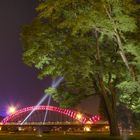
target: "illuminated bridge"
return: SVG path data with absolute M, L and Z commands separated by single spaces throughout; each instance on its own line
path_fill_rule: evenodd
M 98 115 L 94 116 L 79 112 L 74 110 L 61 108 L 59 107 L 43 105 L 39 106 L 33 106 L 21 109 L 10 115 L 6 117 L 2 120 L 2 124 L 5 125 L 11 124 L 20 125 L 36 125 L 41 124 L 39 125 L 52 124 L 67 124 L 71 123 L 72 124 L 77 123 L 84 124 L 88 123 L 92 124 L 95 123 L 100 120 L 100 117 Z M 47 110 L 47 115 L 46 113 Z M 31 113 L 32 111 L 32 115 Z M 28 119 L 27 117 L 28 115 Z M 26 117 L 26 121 L 25 119 Z

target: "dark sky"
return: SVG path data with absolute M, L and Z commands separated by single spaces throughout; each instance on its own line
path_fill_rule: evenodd
M 5 113 L 5 109 L 6 111 L 7 106 L 11 105 L 11 104 L 20 106 L 19 107 L 19 108 L 24 107 L 30 105 L 35 105 L 38 100 L 44 95 L 43 91 L 46 85 L 48 85 L 47 81 L 41 81 L 36 78 L 37 76 L 37 72 L 24 64 L 23 65 L 22 58 L 22 45 L 20 39 L 21 26 L 30 23 L 35 16 L 36 15 L 35 8 L 37 4 L 37 0 L 0 0 L 0 115 L 6 114 Z
M 37 79 L 37 72 L 33 69 L 23 64 L 22 59 L 22 44 L 20 40 L 20 36 L 21 28 L 22 26 L 31 22 L 36 15 L 35 8 L 37 5 L 37 0 L 0 0 L 0 115 L 5 115 L 7 107 L 11 105 L 15 105 L 21 108 L 28 106 L 35 105 L 38 101 L 44 94 L 44 88 L 48 86 L 51 84 L 48 79 L 41 81 Z M 78 106 L 79 109 L 85 110 L 85 112 L 89 110 L 91 112 L 97 112 L 98 105 L 97 103 L 98 99 L 96 97 L 93 101 L 92 97 L 87 100 L 86 101 L 81 103 L 82 105 L 83 106 Z M 140 2 L 140 0 L 135 1 Z
M 35 105 L 42 96 L 43 98 L 44 92 L 44 88 L 50 85 L 51 84 L 48 79 L 41 81 L 37 79 L 37 72 L 33 69 L 25 65 L 22 61 L 22 44 L 20 40 L 20 36 L 21 28 L 22 26 L 31 22 L 36 15 L 35 8 L 37 5 L 37 0 L 0 0 L 0 115 L 6 115 L 6 110 L 8 106 L 13 105 L 17 106 L 20 108 Z M 97 110 L 97 105 L 98 107 L 97 100 L 99 99 L 94 99 L 90 98 L 84 102 L 81 102 L 82 106 L 78 106 L 78 109 L 87 111 L 92 112 L 96 112 Z

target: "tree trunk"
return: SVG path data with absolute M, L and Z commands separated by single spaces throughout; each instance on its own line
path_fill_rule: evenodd
M 103 78 L 103 72 L 101 68 L 97 74 L 97 78 L 99 83 L 97 84 L 99 89 L 99 91 L 103 99 L 107 115 L 110 128 L 110 135 L 113 136 L 119 136 L 120 134 L 119 132 L 117 119 L 116 112 L 116 100 L 115 95 L 111 90 L 111 97 L 113 98 L 110 98 L 110 97 L 107 90 L 106 89 L 104 85 Z M 95 30 L 96 44 L 96 61 L 97 65 L 102 66 L 101 62 L 100 51 L 98 39 L 99 39 L 98 34 L 97 30 L 96 32 Z
M 108 120 L 110 128 L 110 136 L 120 136 L 120 132 L 118 127 L 118 123 L 116 115 L 116 113 L 112 115 L 108 115 Z
M 130 66 L 127 58 L 124 51 L 123 46 L 120 35 L 119 34 L 119 30 L 114 20 L 111 15 L 111 7 L 112 6 L 108 5 L 109 7 L 104 6 L 105 9 L 108 16 L 110 20 L 110 22 L 112 22 L 114 30 L 114 35 L 116 39 L 116 44 L 117 42 L 120 51 L 119 52 L 120 55 L 125 65 L 129 71 L 129 72 L 135 82 L 136 78 L 135 80 L 135 74 L 133 70 Z
M 110 129 L 110 135 L 113 136 L 120 136 L 119 128 L 118 127 L 117 113 L 116 109 L 117 111 L 116 106 L 116 102 L 115 98 L 110 99 L 112 98 L 109 97 L 114 95 L 113 94 L 109 96 L 108 95 L 108 94 L 103 83 L 103 81 L 100 77 L 99 79 L 100 93 L 103 100 L 105 109 L 107 116 Z

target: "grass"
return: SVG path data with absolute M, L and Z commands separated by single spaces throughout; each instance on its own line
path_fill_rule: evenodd
M 0 140 L 140 140 L 140 137 L 129 137 L 129 138 L 127 137 L 115 138 L 107 136 L 103 136 L 88 134 L 68 134 L 70 135 L 66 134 L 67 135 L 61 134 L 43 134 L 42 136 L 35 134 L 1 134 L 0 136 Z

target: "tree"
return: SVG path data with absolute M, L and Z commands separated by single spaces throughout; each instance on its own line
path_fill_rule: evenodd
M 95 94 L 99 94 L 102 99 L 105 109 L 110 127 L 110 134 L 114 136 L 119 135 L 116 111 L 116 104 L 119 100 L 119 91 L 121 91 L 122 83 L 127 80 L 126 77 L 127 75 L 131 81 L 137 82 L 137 77 L 139 62 L 140 62 L 138 58 L 139 54 L 138 50 L 140 45 L 136 44 L 137 40 L 133 39 L 131 34 L 137 30 L 135 14 L 137 7 L 133 1 L 129 0 L 122 1 L 120 0 L 73 0 L 54 0 L 56 1 L 49 0 L 45 0 L 40 3 L 37 9 L 39 13 L 38 17 L 29 25 L 25 26 L 22 33 L 22 38 L 24 46 L 23 52 L 24 51 L 23 57 L 25 64 L 33 65 L 41 71 L 39 77 L 42 78 L 48 75 L 55 76 L 63 76 L 65 80 L 61 85 L 59 89 L 52 94 L 55 99 L 63 104 L 63 106 L 68 105 L 74 105 L 82 99 Z M 138 53 L 133 53 L 134 51 Z

